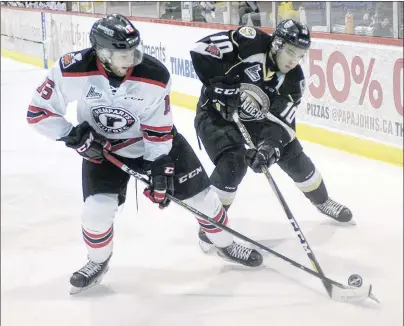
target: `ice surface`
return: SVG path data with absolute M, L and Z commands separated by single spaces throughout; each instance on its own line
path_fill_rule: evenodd
M 338 227 L 319 213 L 305 198 L 286 175 L 277 166 L 270 169 L 327 276 L 346 283 L 350 274 L 357 273 L 374 285 L 374 292 L 382 302 L 381 308 L 369 303 L 358 305 L 337 303 L 329 300 L 320 281 L 274 257 L 265 256 L 266 269 L 250 270 L 235 266 L 214 256 L 203 256 L 197 244 L 197 225 L 192 215 L 173 204 L 163 212 L 139 194 L 139 213 L 136 212 L 134 181 L 130 183 L 127 203 L 116 218 L 114 253 L 109 272 L 100 286 L 76 296 L 69 296 L 69 276 L 85 262 L 85 249 L 82 241 L 80 221 L 81 197 L 81 159 L 75 152 L 34 132 L 26 122 L 26 110 L 32 95 L 46 71 L 2 57 L 1 62 L 1 264 L 2 326 L 58 326 L 205 326 L 249 325 L 256 326 L 322 325 L 333 326 L 403 326 L 403 172 L 402 168 L 309 143 L 303 142 L 305 149 L 322 173 L 331 196 L 352 209 L 358 227 Z M 282 210 L 264 177 L 248 172 L 229 214 L 233 228 L 308 266 L 309 262 Z M 174 107 L 176 125 L 194 147 L 209 172 L 213 168 L 205 152 L 198 149 L 193 123 L 194 112 Z M 68 111 L 68 120 L 75 121 L 74 104 Z

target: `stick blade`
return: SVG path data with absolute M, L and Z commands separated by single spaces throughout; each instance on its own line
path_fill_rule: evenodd
M 331 296 L 333 300 L 344 302 L 355 302 L 362 301 L 368 298 L 372 299 L 380 304 L 380 303 L 375 296 L 371 293 L 372 289 L 372 285 L 365 285 L 359 288 L 357 287 L 339 287 L 335 286 L 333 287 L 332 296 Z

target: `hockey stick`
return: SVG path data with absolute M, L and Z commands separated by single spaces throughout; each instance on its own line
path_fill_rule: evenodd
M 270 185 L 283 208 L 287 217 L 300 241 L 314 269 L 322 278 L 323 284 L 329 296 L 332 298 L 335 293 L 335 287 L 332 287 L 331 283 L 326 281 L 325 275 L 311 248 L 298 224 L 287 204 L 283 196 L 271 175 L 268 168 L 263 166 L 261 169 L 262 172 L 266 177 Z M 249 133 L 244 125 L 240 120 L 236 111 L 233 116 L 233 120 L 237 125 L 241 133 L 247 144 L 250 148 L 254 149 L 256 148 L 253 142 Z M 370 284 L 369 294 L 369 298 L 379 303 L 378 299 L 371 293 L 371 286 Z M 343 286 L 344 290 L 348 287 Z
M 196 215 L 202 219 L 231 234 L 234 236 L 252 244 L 263 250 L 268 252 L 275 256 L 308 273 L 320 279 L 324 282 L 328 282 L 330 286 L 335 285 L 332 288 L 331 296 L 334 300 L 346 302 L 360 301 L 368 298 L 371 294 L 372 287 L 371 285 L 358 288 L 345 286 L 318 273 L 267 247 L 257 242 L 218 222 L 189 205 L 171 195 L 167 194 L 167 197 L 173 202 L 181 206 L 190 212 Z M 151 183 L 142 175 L 131 169 L 115 157 L 108 151 L 104 149 L 104 156 L 108 161 L 135 178 L 143 182 L 147 185 Z

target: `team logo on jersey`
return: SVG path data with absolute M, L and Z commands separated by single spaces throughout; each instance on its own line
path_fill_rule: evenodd
M 98 99 L 102 97 L 102 94 L 97 92 L 96 91 L 94 86 L 91 86 L 85 98 L 88 99 Z
M 246 26 L 247 27 L 243 27 L 239 30 L 239 34 L 247 38 L 254 39 L 256 36 L 256 30 L 254 28 Z
M 269 97 L 265 93 L 261 88 L 255 85 L 246 83 L 242 83 L 240 88 L 241 92 L 241 100 L 242 104 L 239 110 L 239 114 L 240 120 L 247 121 L 263 120 L 265 118 L 265 114 L 269 111 L 270 103 Z
M 206 52 L 212 56 L 218 58 L 222 58 L 222 53 L 218 46 L 217 46 L 214 44 L 209 44 L 205 51 Z
M 261 71 L 261 67 L 260 64 L 256 64 L 258 65 L 255 65 L 246 69 L 245 68 L 245 72 L 250 79 L 254 82 L 258 81 L 261 77 L 260 76 L 259 71 Z
M 68 67 L 77 62 L 82 60 L 82 54 L 80 53 L 75 54 L 73 53 L 69 53 L 64 55 L 63 56 L 61 59 L 62 65 L 64 69 L 68 68 Z
M 92 107 L 91 112 L 94 120 L 98 127 L 104 132 L 109 133 L 115 134 L 124 132 L 131 128 L 135 123 L 139 119 L 126 110 L 122 108 L 115 108 L 103 106 Z

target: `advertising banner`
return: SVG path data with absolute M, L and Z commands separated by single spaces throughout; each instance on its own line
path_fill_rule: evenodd
M 317 126 L 326 127 L 342 132 L 360 136 L 402 147 L 403 141 L 403 56 L 402 49 L 390 46 L 358 44 L 353 45 L 346 42 L 326 40 L 315 40 L 311 50 L 303 65 L 306 78 L 306 92 L 298 112 L 297 119 Z
M 312 47 L 302 65 L 306 78 L 306 89 L 302 102 L 297 111 L 296 122 L 330 130 L 335 132 L 371 140 L 399 148 L 403 148 L 403 57 L 402 48 L 383 45 L 358 43 L 321 39 L 314 39 Z M 167 67 L 173 78 L 172 90 L 195 99 L 200 95 L 201 84 L 194 70 L 190 56 L 190 50 L 199 39 L 219 31 L 215 29 L 133 21 L 136 27 L 140 30 L 144 52 L 158 59 Z M 62 54 L 90 47 L 89 34 L 92 25 L 97 19 L 96 17 L 57 13 L 45 13 L 46 39 L 44 43 L 48 49 L 47 54 L 50 61 L 56 61 Z M 8 37 L 22 38 L 36 42 L 42 42 L 41 12 L 11 10 L 2 8 L 2 34 Z M 16 47 L 12 40 L 3 36 L 5 46 Z M 17 49 L 28 48 L 20 44 Z

